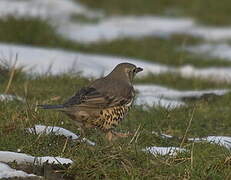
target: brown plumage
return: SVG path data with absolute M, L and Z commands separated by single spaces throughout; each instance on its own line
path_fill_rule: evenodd
M 63 104 L 61 105 L 39 105 L 40 108 L 47 109 L 55 109 L 63 112 L 67 115 L 82 128 L 89 128 L 96 127 L 107 133 L 107 137 L 110 141 L 113 137 L 120 136 L 125 136 L 125 134 L 119 133 L 114 132 L 113 130 L 124 118 L 128 112 L 131 106 L 134 99 L 135 93 L 132 83 L 133 83 L 133 79 L 136 73 L 142 71 L 142 68 L 136 67 L 135 65 L 128 63 L 121 63 L 116 66 L 111 73 L 104 77 L 96 80 L 86 87 L 84 87 L 81 89 L 72 97 Z

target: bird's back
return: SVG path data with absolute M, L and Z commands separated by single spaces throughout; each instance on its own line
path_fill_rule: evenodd
M 65 108 L 61 111 L 65 112 L 71 119 L 81 122 L 85 126 L 90 127 L 88 126 L 98 127 L 105 131 L 115 127 L 125 116 L 129 110 L 133 100 L 134 96 L 134 90 L 132 86 L 128 84 L 126 84 L 122 81 L 116 81 L 112 82 L 107 79 L 103 78 L 95 81 L 87 87 L 81 89 L 71 98 L 64 104 Z

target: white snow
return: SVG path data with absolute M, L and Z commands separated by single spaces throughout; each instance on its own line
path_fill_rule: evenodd
M 148 95 L 144 94 L 141 92 L 137 97 L 134 104 L 143 106 L 144 111 L 145 110 L 149 110 L 149 107 L 162 107 L 170 110 L 173 109 L 181 107 L 187 105 L 184 102 L 176 100 L 171 100 L 163 98 L 156 97 L 153 93 L 153 95 Z
M 168 109 L 172 109 L 186 105 L 182 100 L 186 98 L 199 98 L 203 96 L 204 95 L 214 95 L 221 96 L 231 91 L 226 89 L 218 90 L 199 90 L 191 91 L 193 90 L 187 91 L 177 90 L 157 85 L 145 84 L 147 85 L 142 84 L 144 85 L 135 85 L 134 87 L 138 92 L 137 98 L 135 102 L 135 104 L 139 105 L 152 106 L 160 106 Z
M 59 74 L 64 72 L 73 71 L 81 72 L 84 77 L 92 77 L 97 78 L 107 74 L 118 64 L 122 62 L 129 62 L 141 67 L 144 68 L 144 72 L 139 73 L 141 77 L 150 73 L 157 74 L 167 72 L 169 71 L 169 67 L 155 63 L 145 62 L 145 61 L 126 58 L 107 56 L 103 55 L 89 54 L 80 53 L 49 48 L 40 48 L 25 46 L 6 44 L 0 44 L 0 55 L 4 57 L 4 59 L 9 59 L 8 57 L 13 54 L 18 54 L 17 68 L 23 66 L 25 71 L 39 74 L 43 73 L 47 73 L 48 69 L 50 74 Z
M 147 36 L 155 36 L 166 37 L 172 34 L 176 34 L 189 31 L 193 25 L 193 20 L 186 18 L 168 18 L 153 16 L 115 16 L 102 19 L 97 23 L 87 24 L 81 23 L 68 23 L 64 26 L 60 26 L 58 30 L 59 33 L 70 40 L 74 40 L 78 42 L 87 43 L 94 43 L 102 41 L 109 41 L 121 38 L 137 38 Z
M 190 138 L 186 139 L 189 141 L 198 142 L 208 142 L 214 144 L 218 144 L 216 145 L 222 146 L 230 150 L 231 150 L 231 137 L 227 136 L 206 136 L 208 137 L 196 138 Z M 163 138 L 165 138 L 169 139 L 173 138 L 173 136 L 165 134 L 160 134 L 154 131 L 151 133 L 154 134 Z
M 211 94 L 221 96 L 231 91 L 227 89 L 218 89 L 210 90 L 212 89 L 206 90 L 194 90 L 196 91 L 190 90 L 177 90 L 173 89 L 158 85 L 148 84 L 143 84 L 141 85 L 135 85 L 135 87 L 134 87 L 141 95 L 154 96 L 158 98 L 163 98 L 175 100 L 178 100 L 186 98 L 193 98 L 191 97 L 199 98 L 204 95 L 209 95 Z
M 212 57 L 221 58 L 225 60 L 231 61 L 231 46 L 229 44 L 223 43 L 214 44 L 210 43 L 211 44 L 206 43 L 205 44 L 201 44 L 196 46 L 191 46 L 184 48 L 187 50 L 194 53 L 202 55 L 209 57 Z
M 110 17 L 101 19 L 98 23 L 87 24 L 81 23 L 75 23 L 71 22 L 66 24 L 66 26 L 61 26 L 58 30 L 59 33 L 69 39 L 74 40 L 78 42 L 89 43 L 95 43 L 103 41 L 111 41 L 116 39 L 125 38 L 137 38 L 147 36 L 167 37 L 176 34 L 184 34 L 194 36 L 208 40 L 216 41 L 230 39 L 231 37 L 231 27 L 208 27 L 196 24 L 194 20 L 190 18 L 177 18 L 154 16 L 114 16 Z
M 4 17 L 10 15 L 17 17 L 38 17 L 42 19 L 48 19 L 50 23 L 57 27 L 57 32 L 69 39 L 84 43 L 96 43 L 107 39 L 107 41 L 126 37 L 134 38 L 146 36 L 154 36 L 167 37 L 176 34 L 186 34 L 203 38 L 207 40 L 226 40 L 231 38 L 231 27 L 216 27 L 210 26 L 210 27 L 199 25 L 191 18 L 176 18 L 152 16 L 117 16 L 107 17 L 100 11 L 93 11 L 78 2 L 75 2 L 71 0 L 20 0 L 22 1 L 14 0 L 1 0 L 0 7 L 0 17 Z M 97 18 L 99 22 L 89 23 L 80 23 L 74 22 L 71 18 L 73 14 L 82 15 L 89 18 Z
M 196 68 L 190 65 L 178 67 L 178 68 L 145 61 L 136 59 L 127 58 L 93 54 L 81 53 L 49 48 L 40 48 L 18 45 L 4 44 L 0 44 L 0 56 L 4 56 L 4 59 L 9 59 L 8 57 L 13 54 L 18 54 L 17 68 L 23 66 L 25 71 L 36 74 L 48 73 L 53 74 L 59 74 L 64 72 L 68 72 L 72 71 L 77 72 L 81 72 L 84 77 L 92 77 L 97 78 L 103 76 L 107 74 L 118 64 L 122 62 L 127 62 L 132 63 L 143 68 L 145 70 L 137 75 L 142 77 L 151 73 L 153 74 L 170 73 L 177 73 L 183 77 L 188 78 L 195 77 L 212 81 L 225 81 L 231 84 L 231 68 L 225 68 L 227 67 L 220 68 L 216 67 L 206 68 Z
M 20 164 L 31 163 L 38 164 L 38 165 L 42 164 L 46 162 L 52 164 L 71 164 L 73 161 L 69 159 L 66 158 L 56 157 L 47 156 L 43 157 L 36 157 L 23 153 L 19 153 L 8 151 L 0 151 L 0 162 L 4 162 L 6 163 L 10 162 L 14 162 L 14 161 Z
M 152 154 L 156 156 L 159 155 L 168 155 L 175 156 L 178 154 L 176 153 L 182 152 L 186 152 L 187 150 L 183 148 L 175 147 L 162 147 L 150 146 L 152 147 L 147 147 L 143 149 L 142 150 L 142 151 L 151 153 Z
M 0 17 L 3 17 L 11 15 L 19 18 L 22 17 L 38 17 L 42 19 L 50 19 L 56 22 L 56 23 L 65 21 L 69 21 L 72 14 L 73 15 L 74 14 L 83 15 L 90 18 L 95 17 L 102 16 L 102 13 L 98 11 L 98 12 L 91 10 L 84 6 L 79 3 L 76 3 L 72 0 L 1 0 L 0 7 Z
M 72 132 L 61 127 L 53 126 L 37 125 L 35 125 L 34 128 L 27 128 L 28 132 L 38 134 L 38 135 L 41 134 L 48 134 L 46 135 L 53 133 L 56 135 L 62 135 L 64 136 L 72 139 L 75 140 L 79 138 L 79 135 L 77 135 Z
M 37 125 L 35 125 L 34 128 L 27 128 L 28 132 L 36 134 L 45 134 L 47 135 L 53 133 L 56 135 L 62 135 L 68 138 L 71 138 L 72 140 L 76 140 L 80 138 L 80 136 L 75 134 L 72 132 L 68 130 L 61 127 L 53 126 Z M 96 143 L 91 141 L 86 138 L 82 138 L 81 141 L 88 143 L 88 144 L 93 146 L 97 144 Z
M 216 67 L 200 68 L 196 68 L 190 65 L 186 65 L 188 66 L 183 66 L 179 68 L 176 72 L 177 73 L 180 75 L 185 78 L 198 78 L 213 82 L 224 82 L 231 83 L 231 67 Z
M 226 40 L 231 38 L 231 26 L 218 27 L 214 26 L 208 26 L 210 27 L 194 24 L 194 27 L 189 31 L 185 33 L 194 36 L 200 37 L 206 40 L 213 41 L 226 41 Z
M 6 94 L 0 94 L 0 101 L 10 101 L 17 100 L 22 102 L 26 102 L 24 101 L 26 100 L 18 96 Z
M 14 169 L 8 166 L 7 164 L 3 163 L 0 162 L 0 179 L 5 178 L 21 177 L 27 177 L 36 176 L 33 174 L 29 174 L 23 171 Z
M 206 136 L 208 137 L 198 138 L 188 138 L 189 141 L 200 142 L 204 142 L 204 141 L 214 144 L 218 144 L 216 145 L 222 146 L 230 150 L 231 150 L 231 137 L 227 136 Z

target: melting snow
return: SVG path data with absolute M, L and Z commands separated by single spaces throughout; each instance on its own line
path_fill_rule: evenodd
M 54 133 L 56 135 L 62 135 L 68 138 L 70 138 L 74 140 L 76 140 L 80 138 L 80 136 L 75 134 L 72 132 L 66 129 L 60 127 L 54 126 L 35 125 L 35 127 L 34 128 L 30 128 L 26 129 L 31 133 L 40 134 L 49 134 Z M 93 147 L 96 143 L 91 141 L 86 138 L 85 138 L 80 139 L 84 142 L 88 143 L 89 145 L 93 145 Z
M 137 98 L 135 102 L 135 104 L 140 105 L 144 105 L 144 107 L 157 106 L 163 107 L 168 109 L 172 109 L 186 105 L 182 100 L 186 99 L 187 98 L 199 98 L 205 95 L 214 95 L 221 96 L 231 91 L 225 89 L 221 90 L 203 90 L 197 91 L 199 90 L 193 91 L 181 91 L 168 88 L 162 86 L 154 85 L 149 85 L 145 84 L 147 85 L 135 85 L 134 89 L 138 91 L 138 93 Z
M 20 0 L 22 1 L 16 0 L 1 0 L 0 7 L 0 16 L 3 16 L 1 17 L 12 15 L 16 17 L 38 17 L 44 19 L 50 19 L 56 22 L 61 22 L 65 21 L 70 20 L 71 15 L 76 14 L 83 15 L 89 17 L 89 18 L 94 17 L 102 16 L 102 13 L 90 10 L 84 6 L 71 0 Z
M 231 91 L 227 89 L 220 90 L 214 89 L 216 90 L 197 90 L 193 91 L 191 90 L 187 91 L 179 90 L 172 89 L 157 85 L 151 85 L 145 84 L 147 85 L 135 85 L 135 89 L 139 92 L 138 96 L 139 98 L 139 95 L 144 96 L 151 97 L 155 96 L 154 97 L 161 99 L 161 98 L 173 100 L 181 100 L 186 98 L 190 98 L 194 97 L 195 98 L 199 98 L 205 95 L 214 95 L 221 96 Z
M 186 139 L 189 141 L 198 142 L 208 142 L 214 144 L 218 144 L 216 145 L 222 146 L 230 150 L 231 150 L 231 137 L 227 136 L 206 136 L 208 137 L 196 138 L 190 138 Z M 173 136 L 165 134 L 160 134 L 156 132 L 152 132 L 152 134 L 154 134 L 163 138 L 167 138 L 168 139 L 173 138 Z
M 19 100 L 17 101 L 25 102 L 25 99 L 21 98 L 22 97 L 7 94 L 0 94 L 0 101 L 8 101 Z
M 45 73 L 49 70 L 49 74 L 59 74 L 65 72 L 72 71 L 82 72 L 82 75 L 86 77 L 96 77 L 94 78 L 100 77 L 108 73 L 118 64 L 122 62 L 129 62 L 141 67 L 144 68 L 144 72 L 139 73 L 142 76 L 146 75 L 149 73 L 157 74 L 170 71 L 168 70 L 170 69 L 166 66 L 134 59 L 116 57 L 100 55 L 79 53 L 72 52 L 55 49 L 43 48 L 38 48 L 25 46 L 5 44 L 0 44 L 0 56 L 6 56 L 5 59 L 11 54 L 15 54 L 18 53 L 18 57 L 17 66 L 23 66 L 25 71 L 36 73 Z
M 207 40 L 225 40 L 231 38 L 231 27 L 223 27 L 219 28 L 215 27 L 209 27 L 197 25 L 193 19 L 187 18 L 171 18 L 152 16 L 124 16 L 104 17 L 103 13 L 99 11 L 95 11 L 91 10 L 77 2 L 70 0 L 30 0 L 24 1 L 10 0 L 1 0 L 0 9 L 0 16 L 5 17 L 3 16 L 12 15 L 18 17 L 38 17 L 44 19 L 49 19 L 51 24 L 55 24 L 58 33 L 72 40 L 75 40 L 79 42 L 87 43 L 98 42 L 104 40 L 113 40 L 118 38 L 131 37 L 156 36 L 165 37 L 174 34 L 186 34 L 203 38 Z M 71 20 L 73 14 L 83 15 L 89 18 L 98 18 L 99 21 L 95 23 L 76 23 Z
M 231 68 L 218 68 L 214 67 L 208 68 L 196 68 L 190 65 L 177 68 L 165 65 L 158 64 L 156 63 L 146 62 L 142 60 L 127 58 L 116 57 L 103 55 L 80 53 L 55 49 L 30 47 L 26 46 L 15 45 L 5 44 L 0 44 L 0 55 L 7 59 L 8 56 L 18 53 L 19 55 L 17 63 L 17 66 L 23 66 L 27 72 L 32 72 L 36 74 L 44 73 L 57 74 L 63 73 L 68 71 L 81 72 L 84 77 L 93 77 L 97 78 L 107 74 L 118 64 L 122 62 L 127 62 L 135 64 L 141 67 L 145 70 L 137 75 L 141 77 L 149 74 L 150 73 L 154 74 L 169 73 L 177 73 L 183 77 L 190 78 L 195 77 L 212 81 L 225 81 L 231 83 Z
M 205 141 L 210 143 L 219 145 L 224 147 L 230 150 L 231 150 L 231 137 L 225 136 L 206 136 L 208 137 L 198 138 L 188 138 L 189 141 L 200 142 L 201 142 Z
M 178 154 L 176 153 L 182 152 L 186 152 L 187 150 L 182 148 L 176 147 L 161 147 L 151 146 L 153 147 L 148 147 L 144 149 L 142 149 L 142 151 L 151 153 L 152 154 L 156 156 L 159 155 L 168 155 L 175 156 Z
M 10 162 L 14 162 L 14 161 L 20 164 L 30 163 L 34 163 L 39 165 L 44 163 L 47 162 L 51 164 L 71 164 L 72 162 L 72 160 L 66 158 L 56 157 L 44 156 L 46 157 L 35 157 L 27 154 L 21 153 L 12 152 L 8 151 L 0 151 L 0 162 L 4 162 L 6 163 Z
M 13 169 L 7 165 L 8 164 L 2 163 L 0 161 L 0 179 L 5 178 L 21 177 L 27 177 L 36 176 L 33 174 L 28 174 L 25 172 L 19 170 Z
M 153 106 L 158 107 L 162 107 L 170 110 L 173 109 L 186 105 L 184 102 L 175 100 L 169 100 L 164 98 L 160 98 L 153 95 L 146 95 L 141 92 L 136 99 L 135 102 L 136 105 L 142 105 L 144 109 L 144 110 L 148 110 L 150 106 L 151 107 Z
M 231 83 L 231 68 L 227 67 L 216 67 L 200 68 L 196 68 L 190 65 L 186 65 L 188 66 L 184 66 L 178 69 L 177 73 L 179 73 L 182 77 L 187 78 L 198 78 L 203 79 L 214 82 L 224 82 Z
M 170 35 L 176 33 L 176 34 L 189 31 L 192 28 L 193 22 L 191 19 L 183 18 L 168 18 L 152 16 L 113 16 L 115 17 L 104 18 L 98 23 L 91 24 L 77 23 L 70 23 L 63 26 L 58 29 L 58 32 L 66 37 L 66 38 L 80 42 L 87 43 L 94 43 L 107 40 L 109 41 L 121 38 L 127 38 L 125 37 L 136 38 L 146 36 L 156 36 L 165 37 Z
M 185 49 L 187 50 L 194 53 L 200 54 L 211 57 L 215 57 L 222 58 L 226 60 L 231 61 L 231 46 L 227 44 L 223 43 L 224 44 L 203 44 L 195 46 L 190 46 Z

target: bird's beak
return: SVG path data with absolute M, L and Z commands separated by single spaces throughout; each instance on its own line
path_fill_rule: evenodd
M 143 72 L 143 68 L 137 67 L 135 71 L 137 73 L 141 72 L 142 70 Z

